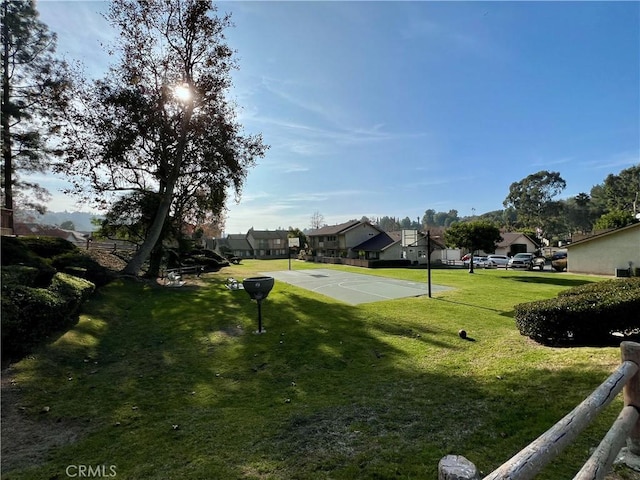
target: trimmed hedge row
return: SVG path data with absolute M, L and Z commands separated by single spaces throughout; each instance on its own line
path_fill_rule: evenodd
M 55 333 L 64 331 L 76 323 L 78 311 L 82 301 L 86 299 L 93 291 L 95 287 L 92 283 L 86 280 L 63 273 L 56 273 L 49 287 L 45 288 L 34 287 L 23 285 L 7 285 L 3 283 L 3 294 L 1 300 L 2 313 L 1 328 L 2 356 L 6 358 L 22 356 Z M 28 275 L 28 270 L 23 270 L 22 274 Z M 5 269 L 3 269 L 3 281 L 5 278 Z
M 515 320 L 520 333 L 546 345 L 604 345 L 612 343 L 612 333 L 620 333 L 625 336 L 640 333 L 640 279 L 632 278 L 599 282 L 585 285 L 561 292 L 557 298 L 515 305 Z
M 411 261 L 407 259 L 392 259 L 388 260 L 374 260 L 370 261 L 370 268 L 382 268 L 403 267 L 407 267 L 411 266 Z
M 38 270 L 38 274 L 35 280 L 35 285 L 42 287 L 47 287 L 56 271 L 51 265 L 49 260 L 40 256 L 30 249 L 22 237 L 18 238 L 13 237 L 3 236 L 1 243 L 1 253 L 0 257 L 2 262 L 3 270 L 11 265 L 18 265 L 32 267 Z
M 52 258 L 52 265 L 56 270 L 87 279 L 98 287 L 106 285 L 112 279 L 112 274 L 104 267 L 91 258 L 76 251 L 72 251 L 58 255 Z

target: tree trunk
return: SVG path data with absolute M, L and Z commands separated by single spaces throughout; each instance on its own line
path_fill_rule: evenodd
M 151 226 L 144 241 L 140 247 L 136 252 L 123 271 L 124 274 L 136 276 L 138 275 L 144 263 L 149 257 L 153 249 L 160 238 L 169 212 L 173 197 L 173 186 L 176 182 L 171 182 L 171 186 L 165 191 Z
M 146 277 L 151 278 L 155 278 L 159 277 L 160 270 L 162 262 L 164 251 L 162 244 L 164 235 L 161 235 L 158 241 L 153 249 L 152 249 L 149 260 L 149 268 L 145 275 Z
M 188 127 L 192 116 L 194 103 L 192 98 L 185 109 L 185 113 L 181 123 L 180 137 L 174 154 L 175 162 L 167 180 L 165 189 L 152 224 L 143 243 L 122 272 L 126 275 L 138 276 L 144 262 L 149 258 L 152 251 L 156 245 L 161 239 L 166 220 L 168 217 L 173 198 L 175 186 L 181 174 L 181 167 L 186 147 L 187 135 Z
M 4 38 L 3 47 L 3 52 L 4 56 L 3 63 L 3 77 L 2 120 L 2 150 L 4 166 L 4 175 L 3 184 L 5 196 L 4 203 L 5 208 L 13 210 L 13 170 L 11 144 L 10 122 L 7 110 L 10 100 L 9 63 L 9 49 L 8 26 L 6 20 L 2 25 Z M 8 2 L 3 2 L 3 18 L 6 19 L 7 15 Z M 9 224 L 5 226 L 13 230 L 13 215 L 9 215 Z

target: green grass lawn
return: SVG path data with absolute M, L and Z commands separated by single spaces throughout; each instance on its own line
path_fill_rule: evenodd
M 437 462 L 446 454 L 463 454 L 487 474 L 573 409 L 618 366 L 620 354 L 617 348 L 548 348 L 520 335 L 513 321 L 514 304 L 555 296 L 561 290 L 598 279 L 564 274 L 479 269 L 472 276 L 464 270 L 432 270 L 432 282 L 456 288 L 431 298 L 421 297 L 350 306 L 278 281 L 263 307 L 264 335 L 256 335 L 257 307 L 244 292 L 224 289 L 226 277 L 245 278 L 262 272 L 288 268 L 286 261 L 246 261 L 179 288 L 163 288 L 123 279 L 104 288 L 87 303 L 77 326 L 50 345 L 13 366 L 9 374 L 20 389 L 22 418 L 44 432 L 66 429 L 76 432 L 73 440 L 55 448 L 28 464 L 13 463 L 3 479 L 63 479 L 68 465 L 114 466 L 119 479 L 337 479 L 372 478 L 437 479 Z M 618 414 L 623 402 L 618 398 L 574 444 L 538 477 L 548 479 L 572 478 Z M 426 271 L 397 269 L 369 270 L 295 262 L 293 268 L 333 268 L 426 282 Z M 459 339 L 458 329 L 465 329 L 472 340 Z

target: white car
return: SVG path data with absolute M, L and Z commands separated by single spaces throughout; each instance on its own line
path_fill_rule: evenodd
M 491 268 L 506 267 L 509 261 L 509 257 L 505 255 L 490 254 L 492 255 L 488 255 L 484 265 L 486 269 L 487 268 Z
M 510 258 L 507 268 L 523 268 L 529 270 L 533 270 L 536 266 L 541 272 L 544 268 L 546 261 L 545 257 L 538 257 L 532 253 L 517 253 L 514 257 Z
M 475 256 L 474 255 L 473 260 L 474 267 L 481 267 L 485 266 L 485 263 L 487 259 L 487 257 L 481 256 Z M 469 267 L 470 261 L 469 259 L 463 261 L 463 265 L 466 267 Z

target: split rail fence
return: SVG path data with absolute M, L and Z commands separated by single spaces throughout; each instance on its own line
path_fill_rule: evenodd
M 602 480 L 609 473 L 616 458 L 626 443 L 630 457 L 640 458 L 640 344 L 632 342 L 621 342 L 621 365 L 595 390 L 580 404 L 552 427 L 497 469 L 486 476 L 483 480 L 528 480 L 533 478 L 582 432 L 607 405 L 622 391 L 624 402 L 624 407 L 610 429 L 594 452 L 573 480 Z M 457 477 L 448 475 L 440 469 L 438 477 L 442 480 Z M 469 478 L 477 478 L 476 467 L 472 465 L 475 472 L 470 474 Z M 471 463 L 462 456 L 467 466 Z

